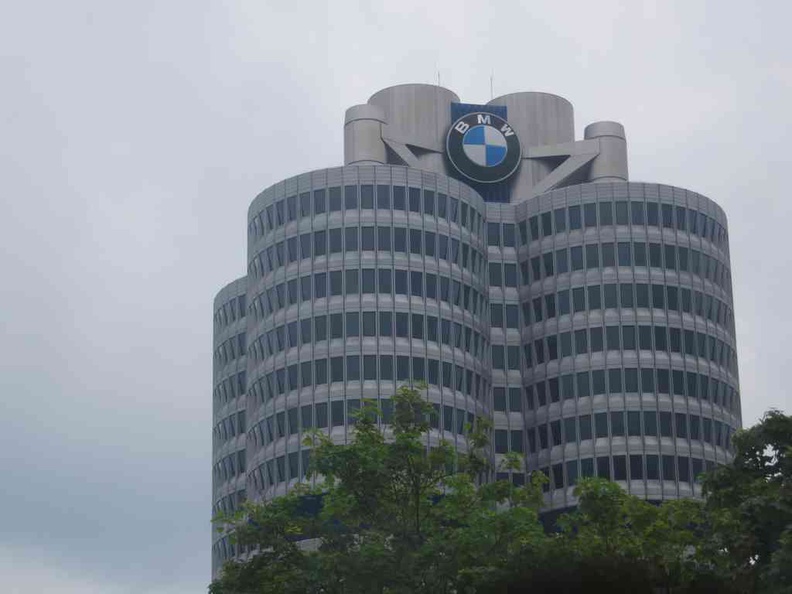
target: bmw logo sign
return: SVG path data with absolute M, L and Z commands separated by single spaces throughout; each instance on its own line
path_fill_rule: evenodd
M 505 120 L 493 114 L 477 112 L 459 118 L 452 126 L 447 136 L 446 149 L 449 160 L 460 173 L 471 180 L 482 183 L 496 183 L 505 180 L 517 169 L 521 160 L 521 147 L 515 132 Z

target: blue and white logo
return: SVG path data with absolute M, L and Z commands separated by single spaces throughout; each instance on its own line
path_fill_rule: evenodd
M 514 131 L 504 119 L 490 113 L 476 112 L 461 117 L 452 125 L 447 137 L 447 155 L 452 165 L 465 177 L 478 183 L 497 183 L 503 181 L 515 172 L 521 161 L 521 146 Z
M 483 167 L 493 167 L 500 164 L 505 159 L 508 149 L 506 139 L 502 133 L 494 127 L 487 125 L 479 125 L 469 129 L 464 135 L 463 140 L 463 149 L 466 156 L 475 163 Z

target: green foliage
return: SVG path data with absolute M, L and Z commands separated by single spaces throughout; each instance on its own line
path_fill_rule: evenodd
M 524 461 L 517 453 L 504 456 L 499 468 L 493 468 L 489 446 L 490 424 L 480 419 L 466 429 L 467 447 L 461 453 L 429 433 L 432 408 L 419 390 L 403 386 L 394 397 L 394 415 L 388 431 L 376 424 L 380 413 L 373 402 L 365 401 L 358 414 L 352 441 L 340 446 L 318 431 L 305 440 L 312 449 L 312 472 L 319 484 L 314 490 L 302 485 L 286 496 L 264 504 L 247 503 L 237 515 L 217 519 L 239 543 L 257 550 L 246 561 L 226 563 L 221 578 L 210 585 L 210 594 L 267 593 L 357 594 L 555 592 L 792 592 L 792 512 L 789 488 L 792 418 L 770 412 L 758 426 L 735 436 L 736 462 L 705 477 L 706 501 L 680 500 L 654 505 L 625 493 L 617 484 L 601 479 L 583 478 L 575 489 L 579 507 L 559 519 L 555 531 L 546 531 L 538 518 L 546 476 L 535 472 L 526 486 L 518 488 L 509 482 L 482 480 L 496 470 L 523 469 Z
M 777 411 L 769 411 L 757 425 L 734 435 L 736 454 L 733 463 L 718 468 L 704 477 L 704 481 L 708 518 L 712 524 L 707 544 L 708 552 L 717 563 L 719 571 L 728 575 L 740 592 L 792 592 L 792 418 Z

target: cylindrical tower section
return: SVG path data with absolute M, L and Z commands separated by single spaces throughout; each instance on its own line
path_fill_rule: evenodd
M 562 97 L 548 93 L 536 92 L 523 92 L 505 95 L 491 100 L 487 105 L 506 106 L 509 123 L 516 132 L 522 146 L 524 158 L 529 147 L 559 144 L 574 141 L 574 117 L 572 104 Z M 512 187 L 512 202 L 524 201 L 531 193 L 531 189 L 553 170 L 551 165 L 539 160 L 525 160 L 518 173 Z
M 444 174 L 446 170 L 444 158 L 445 140 L 448 129 L 451 103 L 459 101 L 458 95 L 440 86 L 424 84 L 405 84 L 386 88 L 372 95 L 368 103 L 382 109 L 389 124 L 388 132 L 396 139 L 412 144 L 422 150 L 415 151 L 419 169 Z
M 652 501 L 702 494 L 696 478 L 705 469 L 732 460 L 730 437 L 741 424 L 733 306 L 726 217 L 718 205 L 697 193 L 664 185 L 631 183 L 600 183 L 569 187 L 541 195 L 517 210 L 523 243 L 520 254 L 523 287 L 524 347 L 528 371 L 526 383 L 529 467 L 542 470 L 551 478 L 546 502 L 550 510 L 574 506 L 573 488 L 580 476 L 603 476 L 619 482 L 627 491 Z
M 214 299 L 213 366 L 212 512 L 213 517 L 221 512 L 234 512 L 246 498 L 246 397 L 246 308 L 247 277 L 243 277 L 230 283 L 220 290 Z M 212 568 L 213 580 L 224 562 L 239 554 L 228 536 L 212 529 Z
M 615 182 L 628 180 L 627 144 L 624 128 L 620 123 L 609 121 L 600 121 L 588 125 L 583 132 L 585 140 L 594 139 L 598 141 L 600 150 L 599 154 L 592 162 L 588 179 L 592 182 Z
M 485 209 L 482 198 L 467 186 L 444 176 L 396 166 L 352 166 L 311 172 L 276 184 L 260 194 L 249 207 L 249 299 L 251 303 L 248 417 L 248 485 L 257 500 L 280 495 L 305 477 L 310 453 L 300 441 L 304 433 L 318 428 L 340 443 L 350 438 L 355 412 L 364 398 L 377 401 L 384 415 L 379 421 L 386 425 L 392 412 L 392 396 L 400 384 L 427 381 L 427 397 L 435 408 L 432 439 L 446 438 L 463 450 L 465 425 L 481 415 L 489 416 L 488 301 L 483 272 L 486 268 Z
M 377 164 L 385 164 L 387 160 L 386 148 L 382 136 L 382 127 L 386 122 L 383 110 L 375 105 L 364 104 L 354 106 L 348 109 L 345 116 L 344 135 L 344 165 Z

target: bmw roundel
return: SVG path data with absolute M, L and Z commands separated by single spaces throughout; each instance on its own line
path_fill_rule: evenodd
M 457 170 L 466 177 L 474 181 L 484 183 L 496 183 L 502 181 L 514 173 L 521 161 L 521 147 L 515 132 L 505 120 L 493 114 L 478 112 L 463 116 L 454 123 L 448 133 L 446 147 L 448 158 Z

